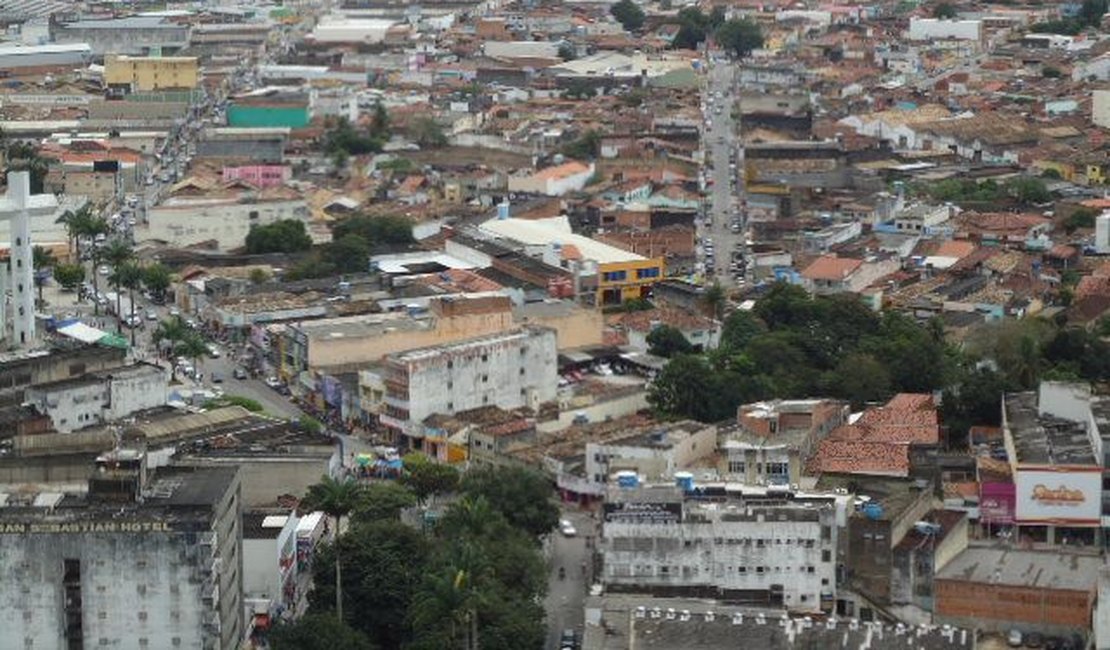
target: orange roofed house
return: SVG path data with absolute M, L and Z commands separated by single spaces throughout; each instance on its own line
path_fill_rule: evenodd
M 839 257 L 835 254 L 826 254 L 816 259 L 801 272 L 804 287 L 811 293 L 820 294 L 830 294 L 846 292 L 858 293 L 880 278 L 898 270 L 899 266 L 896 258 L 870 257 L 864 260 Z
M 517 193 L 538 194 L 549 196 L 561 196 L 568 193 L 582 190 L 593 176 L 595 172 L 595 167 L 593 163 L 586 164 L 578 161 L 569 161 L 562 164 L 540 170 L 529 175 L 517 176 L 511 176 L 508 180 L 508 191 Z
M 894 396 L 886 405 L 866 410 L 853 422 L 839 426 L 817 445 L 817 450 L 808 465 L 807 472 L 813 476 L 827 473 L 842 474 L 858 474 L 907 477 L 910 470 L 910 448 L 914 445 L 936 445 L 939 441 L 939 424 L 936 406 L 931 395 L 905 393 Z

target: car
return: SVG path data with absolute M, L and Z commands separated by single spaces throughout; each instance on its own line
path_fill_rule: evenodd
M 210 344 L 206 347 L 208 348 L 208 353 L 211 358 L 220 358 L 222 354 L 218 347 L 214 344 Z
M 265 379 L 266 385 L 271 388 L 276 389 L 282 387 L 282 382 L 278 377 L 274 376 L 270 376 Z
M 168 311 L 169 316 L 174 317 L 178 317 L 181 313 L 179 309 L 175 307 L 171 307 Z
M 148 309 L 146 312 L 146 316 L 147 320 L 154 321 L 158 321 L 159 317 L 156 311 L 152 309 Z
M 137 315 L 132 315 L 123 319 L 123 324 L 128 327 L 133 328 L 137 327 L 143 323 L 142 318 Z
M 1024 646 L 1028 648 L 1042 648 L 1044 645 L 1044 637 L 1042 634 L 1035 632 L 1030 632 L 1024 636 Z
M 238 380 L 244 380 L 248 378 L 248 373 L 244 369 L 240 368 L 235 368 L 233 371 L 233 377 Z
M 1023 634 L 1018 629 L 1010 629 L 1007 635 L 1007 644 L 1011 647 L 1020 647 L 1023 642 Z
M 197 328 L 197 323 L 195 320 L 191 319 L 186 319 L 185 324 L 188 328 L 193 329 Z
M 222 375 L 216 372 L 211 372 L 211 383 L 216 384 L 223 383 L 224 379 Z
M 576 650 L 578 646 L 578 640 L 576 630 L 569 628 L 562 630 L 559 644 L 561 648 L 569 648 L 572 650 Z
M 1067 642 L 1064 638 L 1053 636 L 1045 639 L 1044 646 L 1045 650 L 1062 650 L 1067 646 Z
M 100 265 L 98 268 L 98 273 L 102 276 L 106 276 L 110 274 L 112 269 L 107 265 Z
M 572 523 L 568 520 L 562 519 L 559 523 L 560 532 L 566 537 L 573 537 L 577 535 L 577 532 L 575 528 Z

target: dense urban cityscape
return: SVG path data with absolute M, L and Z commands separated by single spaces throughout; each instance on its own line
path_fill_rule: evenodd
M 0 0 L 0 518 L 0 650 L 253 650 L 1110 649 L 1110 17 L 1107 1 L 773 0 L 354 0 L 196 3 Z

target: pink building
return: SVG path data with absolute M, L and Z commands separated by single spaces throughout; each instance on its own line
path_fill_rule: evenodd
M 274 165 L 226 167 L 222 170 L 222 178 L 224 182 L 243 181 L 259 188 L 276 187 L 282 185 L 291 178 L 291 168 L 287 166 Z

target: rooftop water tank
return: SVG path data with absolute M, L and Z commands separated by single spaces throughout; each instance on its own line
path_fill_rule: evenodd
M 639 478 L 637 473 L 633 471 L 621 471 L 617 473 L 617 483 L 620 488 L 635 488 L 639 486 Z
M 882 518 L 884 510 L 880 504 L 875 502 L 867 502 L 862 508 L 864 515 L 871 520 L 878 520 Z
M 676 486 L 682 489 L 683 491 L 688 493 L 693 491 L 694 487 L 694 477 L 692 473 L 688 472 L 676 472 L 675 475 Z

